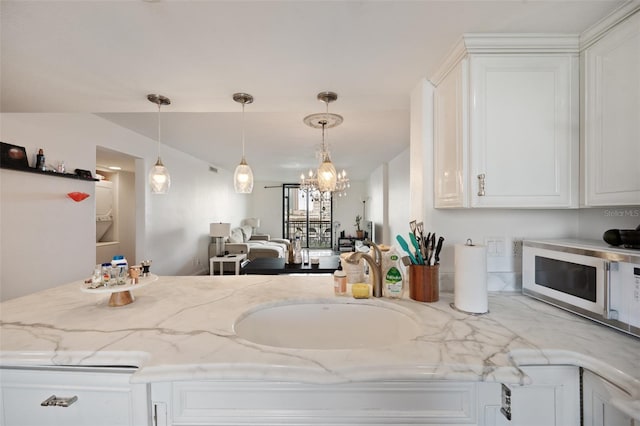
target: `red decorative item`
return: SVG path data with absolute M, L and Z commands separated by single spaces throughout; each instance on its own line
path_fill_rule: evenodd
M 90 194 L 82 192 L 69 192 L 71 193 L 67 193 L 67 196 L 74 200 L 75 202 L 79 202 L 82 201 L 90 196 Z

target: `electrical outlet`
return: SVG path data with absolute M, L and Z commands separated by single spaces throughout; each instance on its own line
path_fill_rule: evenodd
M 499 258 L 504 256 L 504 246 L 505 242 L 504 238 L 500 237 L 486 237 L 485 242 L 487 257 L 492 258 Z
M 522 253 L 523 241 L 521 238 L 514 238 L 512 241 L 512 256 L 516 258 L 520 258 L 522 257 Z

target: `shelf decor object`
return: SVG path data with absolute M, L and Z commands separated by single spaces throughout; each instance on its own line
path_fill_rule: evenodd
M 76 202 L 80 202 L 84 200 L 90 196 L 90 194 L 82 192 L 71 192 L 67 193 L 67 195 L 71 199 Z
M 171 181 L 169 172 L 162 162 L 160 155 L 161 137 L 161 105 L 170 105 L 171 103 L 170 99 L 162 95 L 150 94 L 146 98 L 151 102 L 157 104 L 158 108 L 158 118 L 157 122 L 158 126 L 158 158 L 156 163 L 149 172 L 149 183 L 152 194 L 164 194 L 168 193 L 170 187 Z
M 252 95 L 244 93 L 235 93 L 233 96 L 233 100 L 242 104 L 242 134 L 241 138 L 242 146 L 242 156 L 240 164 L 236 168 L 234 174 L 234 187 L 236 193 L 251 193 L 253 188 L 253 173 L 245 158 L 245 129 L 244 125 L 245 109 L 245 105 L 252 103 L 254 99 Z
M 29 168 L 29 166 L 26 151 L 24 147 L 19 146 L 3 142 L 0 142 L 0 163 L 4 167 L 20 169 L 25 169 Z

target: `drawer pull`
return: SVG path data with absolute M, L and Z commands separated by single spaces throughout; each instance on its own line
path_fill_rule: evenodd
M 76 395 L 68 398 L 59 398 L 53 395 L 41 403 L 41 406 L 51 406 L 68 407 L 79 399 Z

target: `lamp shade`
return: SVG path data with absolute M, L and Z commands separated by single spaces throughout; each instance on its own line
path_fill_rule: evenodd
M 208 234 L 212 237 L 226 237 L 230 235 L 230 223 L 210 223 L 210 234 Z
M 170 174 L 166 168 L 161 161 L 159 156 L 157 162 L 151 169 L 149 175 L 149 182 L 152 194 L 166 194 L 169 190 L 171 182 Z
M 252 171 L 250 167 L 243 158 L 240 164 L 236 167 L 234 175 L 234 188 L 236 193 L 251 193 L 253 188 L 253 175 Z

